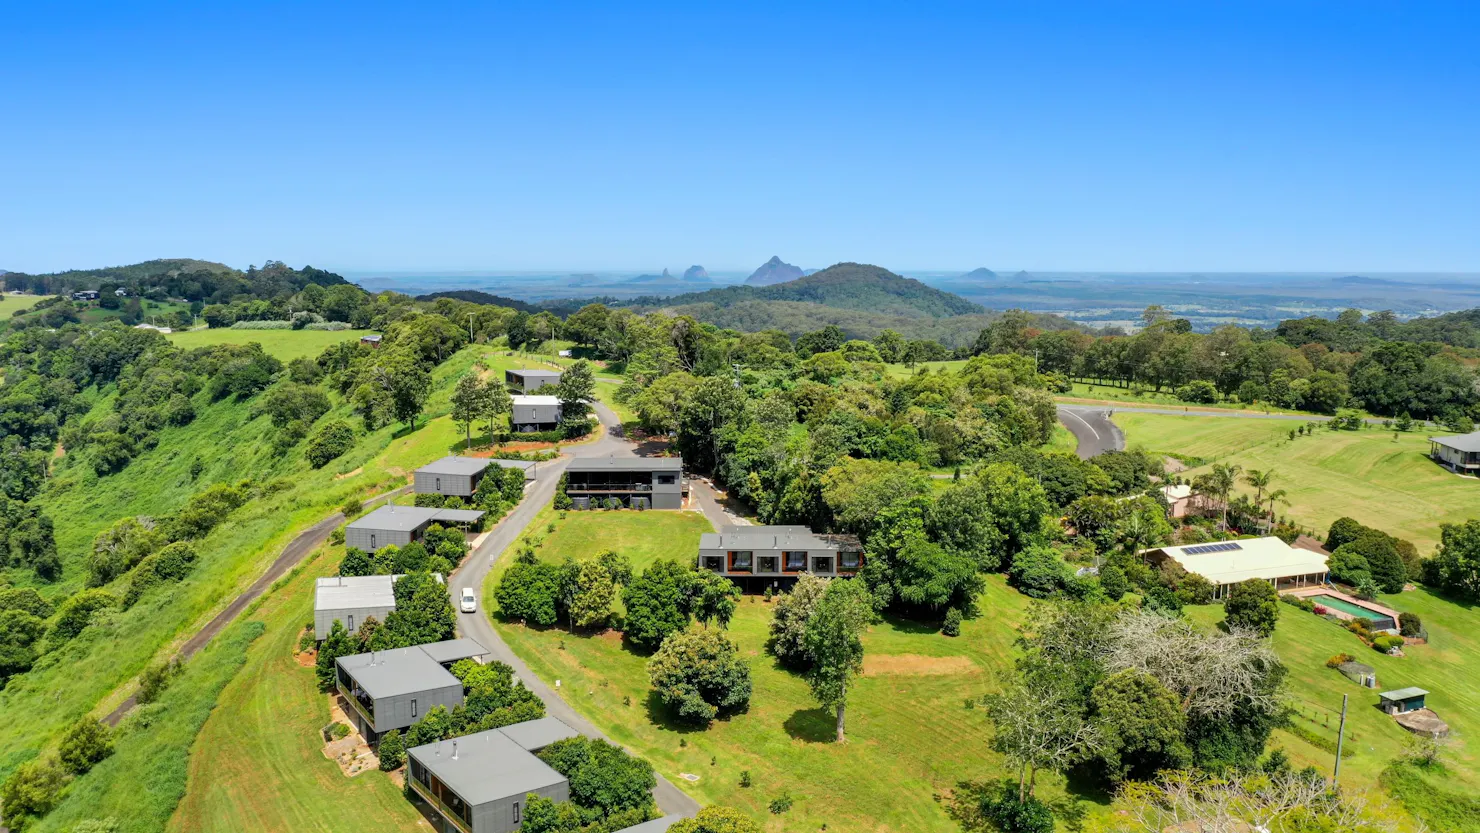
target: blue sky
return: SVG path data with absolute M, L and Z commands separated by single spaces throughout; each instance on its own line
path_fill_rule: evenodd
M 640 4 L 6 4 L 0 7 L 0 268 L 39 271 L 187 255 L 244 266 L 271 258 L 349 271 L 751 268 L 773 254 L 808 268 L 853 259 L 898 269 L 1480 271 L 1480 7 L 1472 3 L 1287 3 Z

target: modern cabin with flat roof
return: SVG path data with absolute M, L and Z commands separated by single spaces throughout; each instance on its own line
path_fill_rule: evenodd
M 558 427 L 561 419 L 561 405 L 559 399 L 552 395 L 513 395 L 511 401 L 510 425 L 514 431 L 526 433 L 537 431 L 552 430 Z
M 610 457 L 575 458 L 566 468 L 567 479 L 566 492 L 577 509 L 601 508 L 609 500 L 616 500 L 623 508 L 646 509 L 682 509 L 688 486 L 682 476 L 682 459 L 678 457 Z
M 505 385 L 510 390 L 527 394 L 536 392 L 542 388 L 555 386 L 559 384 L 562 375 L 561 371 L 541 369 L 505 370 Z
M 1480 471 L 1480 430 L 1468 434 L 1429 438 L 1431 458 L 1452 471 L 1473 475 Z
M 432 523 L 466 525 L 476 523 L 485 513 L 480 510 L 448 509 L 387 504 L 346 525 L 345 530 L 345 546 L 372 552 L 389 545 L 401 546 L 423 539 L 426 530 Z
M 356 723 L 357 731 L 371 743 L 376 743 L 384 733 L 412 726 L 434 706 L 441 705 L 450 710 L 463 703 L 463 684 L 447 670 L 457 661 L 484 656 L 489 652 L 472 639 L 458 639 L 424 645 L 352 655 L 336 659 L 337 687 L 347 704 L 346 712 Z
M 401 575 L 375 575 L 371 576 L 331 576 L 317 579 L 315 587 L 314 621 L 315 639 L 321 641 L 327 638 L 335 620 L 342 622 L 348 633 L 354 634 L 367 618 L 373 617 L 383 623 L 387 615 L 396 609 L 393 584 Z
M 407 782 L 411 789 L 453 828 L 461 833 L 511 833 L 521 828 L 528 794 L 533 794 L 558 802 L 569 801 L 569 781 L 533 753 L 556 741 L 577 736 L 577 732 L 559 720 L 548 717 L 407 749 Z
M 449 455 L 415 470 L 413 476 L 414 492 L 418 494 L 436 494 L 466 498 L 473 496 L 484 473 L 491 463 L 488 458 L 484 458 Z
M 863 564 L 863 549 L 858 537 L 850 535 L 818 534 L 803 526 L 726 526 L 718 532 L 701 534 L 698 567 L 738 581 L 748 590 L 794 582 L 799 575 L 807 573 L 822 577 L 849 576 L 856 574 Z
M 530 460 L 512 459 L 490 458 L 490 463 L 496 466 L 507 469 L 518 469 L 523 471 L 526 482 L 535 480 L 538 473 L 538 465 L 536 461 Z
M 1291 547 L 1278 537 L 1266 537 L 1180 546 L 1168 546 L 1144 550 L 1140 554 L 1147 563 L 1157 566 L 1169 560 L 1177 563 L 1188 572 L 1200 575 L 1214 585 L 1216 598 L 1224 598 L 1230 586 L 1252 579 L 1267 581 L 1278 590 L 1290 590 L 1326 583 L 1328 572 L 1326 555 L 1301 548 Z

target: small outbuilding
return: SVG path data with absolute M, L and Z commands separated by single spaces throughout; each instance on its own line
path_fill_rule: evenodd
M 371 576 L 336 576 L 317 579 L 315 587 L 314 620 L 315 639 L 321 641 L 327 638 L 335 620 L 342 622 L 349 634 L 354 634 L 367 618 L 373 617 L 383 623 L 387 615 L 395 610 L 394 583 L 401 575 L 375 575 Z
M 1337 670 L 1350 680 L 1365 688 L 1376 688 L 1377 680 L 1375 667 L 1354 661 L 1347 661 L 1337 666 Z
M 505 384 L 508 389 L 528 394 L 533 393 L 545 387 L 552 387 L 558 385 L 562 375 L 561 371 L 540 369 L 505 370 Z
M 432 523 L 468 525 L 477 522 L 485 513 L 480 510 L 461 510 L 386 504 L 345 526 L 345 546 L 372 552 L 389 545 L 401 546 L 423 539 L 426 530 Z
M 1420 710 L 1425 708 L 1425 697 L 1430 692 L 1416 687 L 1408 687 L 1380 693 L 1379 707 L 1388 714 L 1393 715 L 1403 714 L 1412 711 Z
M 378 348 L 381 344 L 383 336 L 376 334 L 362 336 L 359 340 L 360 344 L 373 348 Z
M 574 737 L 577 733 L 554 718 L 544 718 L 407 749 L 407 785 L 454 829 L 463 833 L 511 833 L 521 828 L 528 794 L 533 794 L 558 802 L 570 800 L 569 780 L 532 754 L 544 746 L 566 737 Z
M 537 431 L 552 430 L 558 427 L 561 419 L 561 405 L 559 399 L 552 395 L 513 395 L 509 422 L 514 431 L 527 433 Z

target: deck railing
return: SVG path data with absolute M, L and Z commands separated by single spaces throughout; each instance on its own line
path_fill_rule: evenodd
M 408 777 L 408 781 L 412 786 L 413 790 L 429 804 L 445 819 L 451 822 L 453 826 L 464 833 L 472 833 L 471 827 L 447 805 L 434 795 L 429 786 L 414 778 Z

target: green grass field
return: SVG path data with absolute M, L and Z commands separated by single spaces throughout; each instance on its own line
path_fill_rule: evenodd
M 374 771 L 347 778 L 336 764 L 324 756 L 319 730 L 330 721 L 328 697 L 317 690 L 314 669 L 302 666 L 292 657 L 303 625 L 312 619 L 314 578 L 334 573 L 343 548 L 322 549 L 277 591 L 266 597 L 255 617 L 266 625 L 265 635 L 247 653 L 244 668 L 223 691 L 220 704 L 200 734 L 189 761 L 189 789 L 166 829 L 171 831 L 308 830 L 320 831 L 411 830 L 420 828 L 421 815 L 384 773 Z
M 1323 533 L 1333 520 L 1346 515 L 1414 543 L 1425 555 L 1438 541 L 1440 523 L 1457 523 L 1480 515 L 1480 480 L 1458 476 L 1434 464 L 1428 457 L 1427 433 L 1413 432 L 1399 435 L 1395 443 L 1393 432 L 1370 428 L 1352 432 L 1318 429 L 1315 434 L 1290 440 L 1287 433 L 1301 424 L 1290 421 L 1119 413 L 1112 418 L 1126 433 L 1128 445 L 1159 453 L 1176 453 L 1277 472 L 1276 487 L 1287 490 L 1290 506 L 1277 506 L 1279 514 Z M 1190 478 L 1204 469 L 1191 469 L 1180 476 Z
M 744 597 L 729 632 L 750 664 L 754 690 L 749 710 L 699 731 L 673 724 L 649 694 L 644 657 L 627 650 L 616 633 L 576 637 L 558 629 L 540 630 L 494 621 L 503 637 L 543 680 L 562 680 L 561 694 L 607 734 L 650 760 L 659 771 L 703 803 L 729 804 L 764 822 L 766 831 L 843 830 L 952 832 L 957 829 L 932 796 L 961 780 L 1001 776 L 1003 764 L 989 746 L 990 732 L 983 712 L 963 704 L 994 689 L 991 675 L 1010 666 L 1014 625 L 1020 621 L 1028 601 L 993 576 L 981 602 L 987 614 L 966 624 L 959 639 L 944 638 L 934 628 L 892 619 L 872 628 L 865 637 L 868 670 L 855 684 L 849 707 L 849 744 L 832 743 L 833 718 L 818 708 L 801 677 L 777 667 L 764 650 L 771 608 L 757 596 Z M 610 546 L 642 565 L 660 557 L 693 558 L 699 527 L 678 536 L 667 531 L 666 513 L 570 513 L 548 534 L 545 530 L 551 514 L 542 514 L 530 531 L 545 537 L 539 557 L 553 560 Z M 1039 794 L 1062 803 L 1065 797 L 1063 780 L 1040 776 Z M 772 817 L 766 805 L 785 791 L 796 802 L 789 813 Z M 500 570 L 496 568 L 484 590 L 486 611 Z M 738 786 L 744 770 L 751 772 L 752 787 Z M 1092 802 L 1080 803 L 1095 816 Z
M 41 295 L 11 295 L 7 293 L 0 293 L 0 322 L 9 320 L 13 315 L 30 309 L 43 300 L 55 296 Z
M 189 349 L 220 344 L 243 344 L 255 342 L 261 344 L 266 352 L 284 362 L 303 356 L 316 357 L 328 347 L 347 340 L 356 340 L 371 331 L 365 330 L 344 330 L 336 331 L 314 330 L 259 330 L 220 328 L 202 329 L 174 332 L 167 336 L 171 342 L 184 349 Z
M 1422 779 L 1438 790 L 1473 795 L 1480 791 L 1480 750 L 1468 741 L 1480 732 L 1480 693 L 1475 686 L 1480 677 L 1480 609 L 1457 604 L 1422 589 L 1406 593 L 1381 596 L 1381 603 L 1419 615 L 1431 634 L 1430 644 L 1408 646 L 1402 659 L 1377 653 L 1335 623 L 1283 604 L 1273 642 L 1290 673 L 1287 682 L 1290 702 L 1298 711 L 1295 722 L 1334 743 L 1343 694 L 1349 695 L 1347 748 L 1356 752 L 1342 761 L 1342 786 L 1376 796 L 1379 778 L 1408 742 L 1409 733 L 1376 708 L 1377 692 L 1414 685 L 1431 691 L 1426 704 L 1450 724 L 1455 739 L 1446 757 L 1448 774 L 1425 774 Z M 1313 765 L 1329 775 L 1335 755 L 1281 729 L 1270 743 L 1283 747 L 1298 766 Z M 1324 665 L 1329 657 L 1345 652 L 1376 669 L 1378 689 L 1363 689 Z M 1210 626 L 1223 618 L 1221 606 L 1210 605 L 1188 609 L 1193 619 Z M 1480 829 L 1478 818 L 1468 830 Z M 1430 829 L 1456 829 L 1440 825 Z

